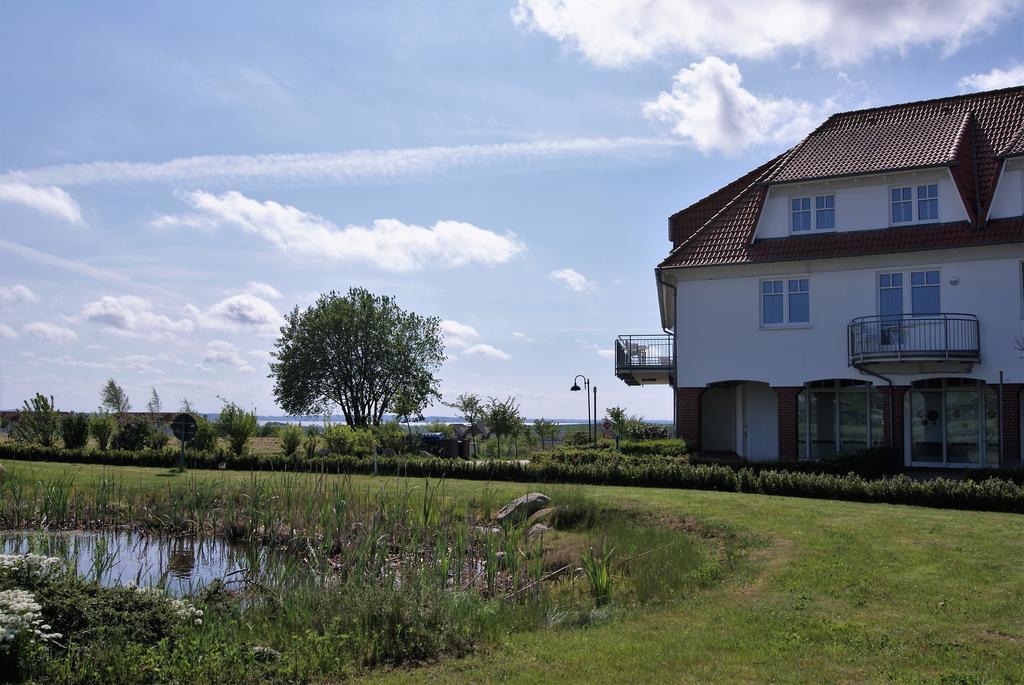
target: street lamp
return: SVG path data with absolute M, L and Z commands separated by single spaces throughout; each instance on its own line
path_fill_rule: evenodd
M 597 426 L 593 426 L 591 419 L 590 392 L 590 382 L 588 378 L 581 374 L 579 374 L 574 378 L 574 382 L 570 389 L 573 393 L 582 390 L 577 381 L 581 378 L 584 380 L 584 385 L 587 402 L 587 413 L 588 439 L 596 442 L 596 435 L 594 431 Z M 595 388 L 595 412 L 596 410 L 596 386 Z

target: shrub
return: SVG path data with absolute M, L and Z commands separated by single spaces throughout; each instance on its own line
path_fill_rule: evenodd
M 117 428 L 117 423 L 115 418 L 105 411 L 100 411 L 89 418 L 89 430 L 90 434 L 96 441 L 100 450 L 104 451 L 108 449 L 111 443 L 111 439 Z
M 216 450 L 217 444 L 217 435 L 215 427 L 208 419 L 201 415 L 193 414 L 197 424 L 197 430 L 195 435 L 186 445 L 187 449 L 202 452 L 212 452 Z
M 159 425 L 152 429 L 149 439 L 149 448 L 160 450 L 166 447 L 170 439 L 170 435 L 165 426 Z
M 76 449 L 85 447 L 88 441 L 89 435 L 89 419 L 85 414 L 77 413 L 72 413 L 64 416 L 61 420 L 61 435 L 65 448 Z
M 402 452 L 406 443 L 406 434 L 397 422 L 386 422 L 374 427 L 371 430 L 377 445 L 383 450 L 387 450 L 394 454 L 398 454 Z M 448 426 L 449 431 L 454 435 L 454 431 Z
M 592 445 L 592 441 L 587 431 L 580 430 L 565 434 L 563 441 L 563 445 L 573 447 L 582 447 Z
M 150 444 L 152 429 L 148 421 L 141 419 L 133 419 L 123 424 L 114 436 L 111 444 L 113 448 L 118 450 L 135 451 L 142 450 Z
M 424 432 L 433 433 L 440 433 L 449 438 L 455 437 L 455 431 L 451 424 L 435 421 L 424 426 Z
M 19 413 L 19 419 L 12 432 L 13 439 L 18 442 L 37 443 L 45 447 L 54 446 L 60 431 L 60 425 L 59 414 L 54 407 L 52 395 L 49 399 L 38 392 L 33 399 L 24 401 L 23 406 Z
M 648 423 L 641 420 L 630 422 L 627 427 L 626 437 L 631 440 L 641 441 L 658 440 L 666 440 L 670 438 L 670 432 L 669 427 L 661 424 Z
M 216 424 L 217 432 L 229 441 L 232 452 L 237 455 L 241 455 L 250 438 L 256 435 L 258 431 L 258 422 L 254 412 L 247 412 L 234 403 L 229 402 L 222 408 Z
M 258 433 L 259 437 L 280 437 L 280 432 L 290 424 L 280 423 L 282 422 L 267 422 L 259 427 Z
M 287 425 L 278 429 L 278 437 L 280 438 L 282 451 L 285 455 L 289 456 L 293 454 L 297 451 L 303 440 L 305 433 L 300 425 Z
M 678 458 L 650 456 L 640 457 L 623 455 L 618 463 L 608 461 L 609 453 L 577 449 L 574 462 L 565 449 L 560 460 L 548 454 L 527 464 L 513 461 L 468 462 L 436 458 L 383 457 L 377 460 L 376 472 L 386 476 L 454 478 L 482 481 L 509 481 L 527 483 L 565 483 L 682 488 L 926 506 L 944 508 L 1024 513 L 1024 487 L 1004 478 L 919 481 L 904 475 L 871 480 L 852 474 L 844 475 L 729 466 L 720 464 L 692 464 Z M 285 455 L 225 457 L 208 451 L 191 454 L 192 468 L 215 468 L 223 461 L 229 469 L 276 471 L 319 470 L 335 473 L 374 473 L 375 465 L 368 460 L 343 454 L 309 459 Z M 177 462 L 174 453 L 149 450 L 134 452 L 73 450 L 0 442 L 0 458 L 59 462 L 171 467 Z
M 329 452 L 333 454 L 344 455 L 366 456 L 373 453 L 377 443 L 373 433 L 370 429 L 355 429 L 347 425 L 325 425 L 323 440 Z
M 670 457 L 686 457 L 690 452 L 690 446 L 684 439 L 659 439 L 642 441 L 632 440 L 621 440 L 619 448 L 623 454 L 632 455 L 658 455 Z

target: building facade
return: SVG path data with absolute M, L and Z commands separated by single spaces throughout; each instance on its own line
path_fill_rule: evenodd
M 630 384 L 666 383 L 674 388 L 676 432 L 708 453 L 731 453 L 754 460 L 816 459 L 881 446 L 900 448 L 909 467 L 968 468 L 1021 465 L 1024 322 L 1024 87 L 833 115 L 797 146 L 669 218 L 670 255 L 655 269 L 664 335 L 620 337 L 616 344 L 616 374 Z

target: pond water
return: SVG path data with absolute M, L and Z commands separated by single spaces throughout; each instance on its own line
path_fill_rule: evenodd
M 21 531 L 0 531 L 0 553 L 13 554 L 30 552 L 64 559 L 73 565 L 80 576 L 96 579 L 105 586 L 132 584 L 144 587 L 158 587 L 175 596 L 181 596 L 197 591 L 214 579 L 224 579 L 226 583 L 241 582 L 244 576 L 253 574 L 278 573 L 285 569 L 295 571 L 295 564 L 281 553 L 266 547 L 229 543 L 221 539 L 209 537 L 171 537 L 120 530 L 98 532 L 76 531 L 59 532 Z

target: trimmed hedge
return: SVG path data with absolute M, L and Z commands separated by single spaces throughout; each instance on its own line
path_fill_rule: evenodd
M 377 473 L 386 475 L 545 483 L 565 483 L 680 488 L 924 506 L 944 508 L 1024 513 L 1024 487 L 1005 479 L 993 478 L 978 481 L 939 479 L 918 482 L 905 475 L 869 480 L 853 474 L 806 473 L 773 469 L 732 468 L 727 466 L 692 464 L 679 460 L 674 463 L 627 465 L 544 463 L 521 464 L 513 461 L 489 461 L 477 462 L 431 458 L 383 457 L 376 460 Z M 374 459 L 329 455 L 311 460 L 301 456 L 230 456 L 214 453 L 189 454 L 189 464 L 194 468 L 218 468 L 270 471 L 305 471 L 339 473 L 374 473 Z M 140 452 L 72 450 L 0 443 L 0 459 L 168 467 L 177 463 L 174 451 L 144 450 Z

